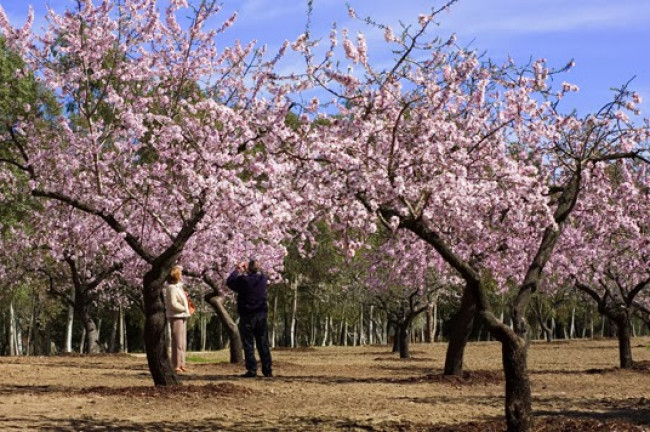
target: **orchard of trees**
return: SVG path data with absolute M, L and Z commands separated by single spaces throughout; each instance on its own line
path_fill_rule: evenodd
M 333 28 L 328 40 L 307 31 L 273 53 L 255 42 L 224 46 L 222 35 L 236 18 L 220 16 L 217 2 L 173 0 L 164 8 L 154 0 L 78 1 L 63 15 L 50 10 L 46 30 L 31 29 L 33 13 L 23 27 L 15 27 L 0 8 L 0 239 L 3 253 L 0 261 L 1 353 L 11 355 L 144 351 L 155 386 L 180 385 L 166 353 L 163 284 L 173 264 L 183 264 L 187 285 L 199 308 L 189 324 L 189 350 L 229 349 L 233 363 L 242 359 L 234 301 L 224 284 L 225 277 L 241 257 L 257 256 L 272 281 L 269 294 L 270 341 L 276 347 L 383 344 L 408 359 L 410 342 L 449 342 L 444 370 L 448 375 L 462 375 L 464 350 L 468 340 L 497 340 L 502 344 L 507 430 L 528 432 L 532 427 L 532 406 L 527 357 L 532 339 L 617 337 L 622 369 L 633 366 L 630 337 L 647 333 L 650 320 L 650 125 L 639 117 L 640 96 L 625 83 L 599 111 L 579 115 L 562 97 L 579 89 L 563 79 L 573 63 L 555 69 L 542 60 L 499 64 L 434 32 L 435 20 L 453 1 L 420 16 L 417 25 L 394 29 L 367 18 L 368 31 L 381 31 L 394 58 L 389 66 L 374 64 L 363 34 L 352 39 L 346 30 Z M 277 66 L 287 56 L 302 57 L 304 68 L 284 75 Z

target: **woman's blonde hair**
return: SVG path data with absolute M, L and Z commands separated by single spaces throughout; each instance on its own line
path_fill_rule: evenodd
M 182 273 L 182 267 L 177 265 L 172 267 L 168 280 L 170 284 L 175 284 L 181 281 Z

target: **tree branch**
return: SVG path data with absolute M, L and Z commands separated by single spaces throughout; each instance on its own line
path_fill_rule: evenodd
M 139 239 L 128 231 L 126 227 L 122 224 L 111 214 L 107 214 L 103 211 L 95 208 L 74 198 L 55 192 L 40 190 L 32 190 L 32 195 L 36 197 L 41 197 L 55 200 L 61 202 L 84 212 L 98 217 L 102 219 L 118 234 L 124 234 L 125 241 L 132 249 L 135 252 L 148 263 L 152 264 L 155 259 L 153 254 L 143 246 Z

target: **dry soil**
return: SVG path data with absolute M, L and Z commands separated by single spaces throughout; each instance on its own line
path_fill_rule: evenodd
M 330 430 L 379 431 L 503 431 L 504 383 L 500 365 L 500 346 L 495 342 L 470 343 L 466 353 L 466 376 L 460 380 L 441 376 L 446 344 L 417 344 L 412 346 L 413 359 L 401 360 L 385 346 L 284 349 L 273 350 L 275 378 L 241 379 L 242 366 L 227 364 L 227 351 L 190 353 L 190 371 L 181 377 L 183 386 L 173 388 L 154 388 L 143 355 L 118 355 L 0 358 L 0 430 L 102 431 L 107 430 L 155 431 L 166 430 L 211 431 L 215 430 L 310 431 Z M 538 431 L 650 431 L 650 338 L 633 339 L 633 352 L 637 367 L 632 370 L 617 370 L 618 353 L 616 341 L 608 340 L 532 343 L 529 359 L 536 425 Z

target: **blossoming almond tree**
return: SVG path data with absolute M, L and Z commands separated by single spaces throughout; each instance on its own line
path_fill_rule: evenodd
M 62 300 L 65 304 L 73 307 L 75 314 L 80 320 L 85 330 L 85 351 L 91 354 L 99 353 L 99 332 L 94 315 L 99 305 L 111 302 L 126 302 L 125 298 L 116 279 L 135 257 L 129 248 L 125 246 L 122 239 L 114 234 L 101 220 L 92 219 L 86 214 L 55 201 L 45 203 L 43 212 L 35 213 L 32 218 L 39 218 L 41 223 L 34 221 L 33 225 L 38 227 L 38 231 L 30 233 L 24 244 L 33 250 L 34 259 L 30 264 L 35 272 L 44 274 L 51 283 L 55 279 L 66 281 L 65 284 L 49 283 L 48 293 Z
M 365 281 L 369 293 L 382 310 L 386 312 L 389 322 L 393 323 L 395 330 L 394 350 L 400 351 L 400 358 L 410 358 L 409 344 L 410 340 L 411 326 L 417 316 L 428 309 L 431 302 L 447 287 L 451 286 L 457 277 L 449 272 L 450 268 L 429 245 L 418 240 L 413 233 L 391 233 L 380 245 L 375 247 L 364 256 L 370 262 Z
M 551 271 L 562 275 L 580 291 L 595 301 L 600 313 L 610 318 L 615 325 L 619 346 L 620 368 L 631 368 L 633 364 L 630 338 L 631 332 L 631 320 L 637 308 L 642 308 L 647 304 L 650 285 L 650 180 L 647 167 L 620 160 L 615 166 L 598 166 L 587 180 L 583 200 L 579 202 L 558 248 L 560 252 L 552 262 Z
M 267 62 L 253 46 L 236 43 L 232 47 L 218 46 L 215 37 L 233 23 L 234 16 L 226 20 L 220 28 L 208 29 L 205 24 L 220 10 L 216 2 L 204 1 L 194 8 L 182 0 L 172 1 L 161 16 L 155 0 L 127 0 L 121 3 L 81 1 L 61 15 L 49 10 L 47 27 L 43 33 L 31 33 L 32 12 L 25 27 L 17 30 L 10 25 L 4 12 L 0 10 L 0 27 L 10 47 L 20 53 L 27 66 L 66 111 L 53 119 L 53 127 L 41 128 L 29 114 L 12 127 L 9 141 L 12 167 L 19 167 L 28 178 L 32 196 L 58 201 L 97 218 L 114 231 L 148 267 L 142 279 L 145 314 L 145 343 L 149 368 L 156 386 L 179 384 L 168 360 L 164 342 L 165 315 L 161 292 L 165 278 L 195 232 L 214 228 L 216 242 L 223 224 L 214 221 L 229 219 L 229 231 L 241 231 L 241 220 L 251 224 L 273 210 L 275 220 L 292 220 L 284 214 L 291 206 L 274 206 L 273 192 L 284 178 L 284 167 L 264 159 L 269 155 L 254 148 L 289 132 L 282 131 L 289 106 L 283 96 L 291 86 L 267 86 L 273 67 L 282 53 Z M 176 19 L 181 15 L 191 17 L 183 24 Z
M 337 36 L 333 32 L 331 46 L 321 64 L 316 62 L 312 42 L 296 47 L 304 52 L 314 82 L 332 95 L 338 114 L 305 132 L 305 138 L 285 151 L 288 156 L 311 162 L 309 180 L 320 185 L 321 200 L 329 200 L 340 226 L 355 230 L 371 230 L 377 222 L 394 230 L 407 229 L 432 246 L 466 282 L 466 294 L 486 327 L 501 344 L 506 383 L 506 418 L 509 431 L 527 431 L 532 429 L 531 393 L 527 367 L 528 330 L 526 315 L 532 293 L 537 289 L 545 267 L 581 192 L 583 174 L 598 161 L 607 163 L 620 158 L 647 158 L 647 130 L 632 127 L 624 111 L 633 108 L 635 95 L 624 88 L 601 112 L 584 118 L 559 113 L 557 101 L 567 92 L 577 88 L 567 83 L 554 95 L 549 82 L 554 75 L 542 59 L 526 67 L 515 67 L 512 62 L 500 66 L 481 60 L 477 54 L 455 46 L 455 39 L 426 41 L 422 39 L 436 12 L 421 17 L 420 26 L 397 35 L 388 27 L 370 22 L 385 31 L 386 41 L 398 54 L 392 67 L 375 69 L 369 59 L 363 35 L 355 45 L 343 31 L 343 46 L 348 64 L 363 69 L 363 76 L 343 69 L 336 53 Z M 512 309 L 512 329 L 496 318 L 488 301 L 488 284 L 495 280 L 503 291 L 516 286 Z

